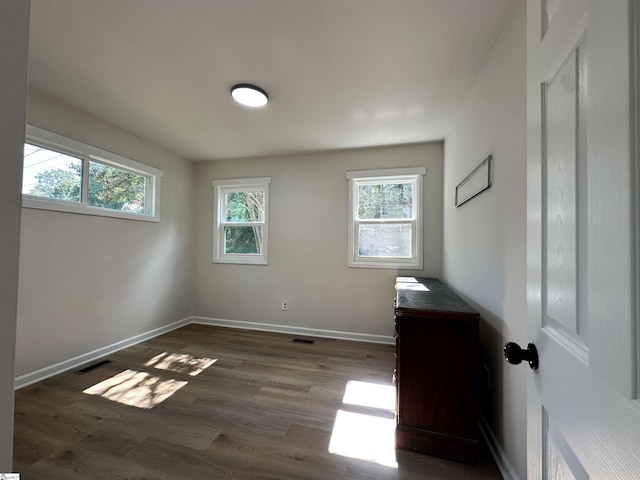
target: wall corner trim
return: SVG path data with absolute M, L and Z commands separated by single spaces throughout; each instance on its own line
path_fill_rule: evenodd
M 479 418 L 479 423 L 480 431 L 501 474 L 504 480 L 521 480 L 515 472 L 505 453 L 494 434 L 484 416 L 480 413 Z

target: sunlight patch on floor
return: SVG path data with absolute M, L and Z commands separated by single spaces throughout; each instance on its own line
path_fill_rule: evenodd
M 395 411 L 395 388 L 392 386 L 359 381 L 348 381 L 343 399 L 343 403 L 353 405 L 373 408 L 390 411 Z
M 394 415 L 395 407 L 395 390 L 393 386 L 353 380 L 347 383 L 343 400 L 344 407 L 337 412 L 328 451 L 333 454 L 362 460 L 393 468 L 398 468 L 395 449 L 395 430 L 396 424 Z
M 146 409 L 150 409 L 164 401 L 181 388 L 187 385 L 188 381 L 178 381 L 174 379 L 163 380 L 148 373 L 131 370 L 126 370 L 85 390 L 82 392 L 91 395 L 98 395 L 110 400 L 134 407 Z
M 329 453 L 363 460 L 394 468 L 399 467 L 396 461 L 394 436 L 395 432 L 395 420 L 392 419 L 338 410 L 329 447 Z
M 217 359 L 205 358 L 196 358 L 191 355 L 179 353 L 172 353 L 164 352 L 154 357 L 145 364 L 145 366 L 153 366 L 154 368 L 188 374 L 191 376 L 196 376 L 217 361 Z

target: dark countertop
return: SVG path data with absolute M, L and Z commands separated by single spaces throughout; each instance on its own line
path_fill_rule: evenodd
M 457 317 L 479 317 L 478 312 L 472 308 L 438 279 L 434 278 L 408 277 L 396 277 L 396 315 L 408 314 L 428 317 L 435 313 L 451 315 Z

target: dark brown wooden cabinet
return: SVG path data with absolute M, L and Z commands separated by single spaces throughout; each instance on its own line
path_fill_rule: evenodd
M 479 314 L 440 281 L 432 278 L 397 277 L 396 282 L 395 315 L 396 361 L 395 379 L 397 396 L 396 407 L 396 447 L 467 463 L 477 462 L 478 442 L 477 391 Z

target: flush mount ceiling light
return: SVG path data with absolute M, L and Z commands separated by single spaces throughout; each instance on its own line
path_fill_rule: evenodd
M 262 89 L 252 84 L 243 83 L 234 85 L 231 89 L 231 95 L 235 101 L 243 105 L 256 108 L 265 106 L 268 102 L 268 97 L 266 92 Z

